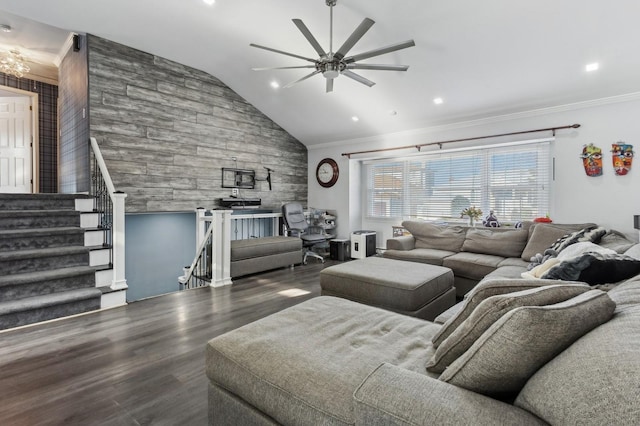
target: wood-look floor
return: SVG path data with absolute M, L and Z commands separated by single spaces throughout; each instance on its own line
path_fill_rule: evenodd
M 202 288 L 180 292 L 132 303 L 127 306 L 0 333 L 0 425 L 205 425 L 207 421 L 207 381 L 204 371 L 204 348 L 209 339 L 320 294 L 319 273 L 321 269 L 337 262 L 328 261 L 323 265 L 310 260 L 309 265 L 277 270 L 235 280 L 233 286 L 221 288 Z M 277 292 L 294 288 L 309 291 L 307 295 L 288 297 Z

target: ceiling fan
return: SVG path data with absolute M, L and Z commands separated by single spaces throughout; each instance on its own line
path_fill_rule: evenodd
M 311 32 L 300 19 L 291 19 L 319 55 L 318 60 L 251 43 L 250 46 L 285 55 L 311 62 L 313 65 L 290 66 L 270 68 L 252 68 L 257 71 L 279 69 L 298 69 L 307 68 L 315 70 L 309 74 L 283 87 L 288 88 L 317 74 L 322 74 L 326 79 L 326 92 L 332 92 L 334 79 L 341 75 L 348 77 L 369 87 L 374 86 L 374 82 L 352 71 L 360 69 L 369 70 L 407 71 L 409 66 L 401 65 L 358 64 L 357 61 L 370 58 L 414 46 L 415 42 L 410 40 L 350 56 L 346 56 L 347 54 L 372 26 L 376 22 L 366 17 L 337 51 L 333 53 L 333 8 L 338 0 L 325 0 L 326 5 L 330 7 L 330 41 L 329 52 L 325 52 Z

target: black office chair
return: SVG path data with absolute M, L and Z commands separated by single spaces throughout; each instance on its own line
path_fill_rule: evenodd
M 324 263 L 324 258 L 320 255 L 312 250 L 313 246 L 326 244 L 327 238 L 322 227 L 309 225 L 303 211 L 301 204 L 297 203 L 287 203 L 282 206 L 282 212 L 284 223 L 286 228 L 285 235 L 296 236 L 302 240 L 305 250 L 303 258 L 303 264 L 306 264 L 308 255 L 319 259 Z

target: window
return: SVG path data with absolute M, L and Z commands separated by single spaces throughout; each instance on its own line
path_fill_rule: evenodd
M 529 219 L 547 214 L 549 206 L 550 164 L 550 139 L 508 145 L 431 153 L 400 159 L 377 160 L 365 162 L 364 171 L 367 183 L 366 200 L 366 215 L 370 218 L 418 218 L 432 220 L 459 218 L 462 210 L 470 206 L 479 207 L 487 216 L 492 209 L 501 221 L 513 221 Z

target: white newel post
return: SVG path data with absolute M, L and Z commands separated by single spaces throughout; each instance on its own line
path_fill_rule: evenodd
M 212 215 L 213 237 L 211 261 L 212 278 L 211 287 L 219 287 L 232 284 L 230 273 L 230 261 L 231 225 L 231 216 L 232 210 L 211 210 Z
M 116 192 L 112 194 L 113 208 L 112 238 L 113 252 L 113 281 L 110 287 L 114 290 L 121 290 L 129 288 L 125 276 L 125 199 L 128 194 L 121 192 Z
M 198 207 L 196 210 L 196 244 L 195 248 L 197 252 L 198 251 L 206 233 L 206 227 L 205 214 L 206 210 L 202 207 Z

